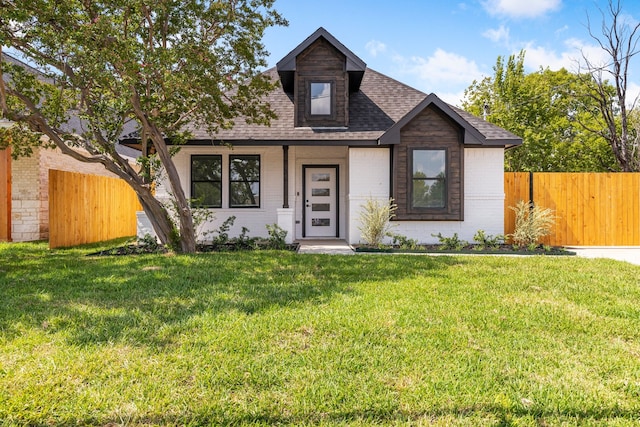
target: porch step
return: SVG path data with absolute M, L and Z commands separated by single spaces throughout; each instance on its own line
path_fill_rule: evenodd
M 343 240 L 300 240 L 299 243 L 298 253 L 315 254 L 328 254 L 351 255 L 355 253 L 347 242 Z

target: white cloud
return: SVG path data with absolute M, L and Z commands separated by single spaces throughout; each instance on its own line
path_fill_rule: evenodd
M 559 52 L 529 43 L 523 48 L 526 50 L 525 59 L 525 67 L 531 70 L 536 70 L 540 68 L 548 68 L 552 70 L 557 70 L 564 68 L 572 72 L 576 72 L 580 70 L 584 70 L 584 63 L 583 54 L 594 66 L 606 66 L 609 60 L 605 52 L 599 46 L 587 44 L 580 40 L 572 38 L 564 41 L 564 50 Z
M 465 90 L 471 85 L 473 81 L 482 79 L 484 75 L 475 62 L 455 53 L 447 52 L 442 49 L 437 49 L 432 55 L 427 58 L 416 56 L 409 58 L 396 54 L 392 56 L 393 62 L 400 67 L 399 73 L 410 76 L 411 85 L 427 93 L 433 92 L 442 100 L 453 105 L 461 105 Z
M 509 28 L 506 28 L 503 24 L 497 29 L 490 29 L 486 31 L 482 34 L 485 38 L 487 38 L 496 43 L 502 42 L 507 43 L 509 42 L 509 38 L 510 34 Z
M 628 85 L 626 94 L 627 102 L 628 107 L 634 106 L 634 102 L 636 107 L 640 102 L 640 85 L 633 82 L 629 82 Z
M 386 52 L 386 45 L 383 43 L 379 41 L 375 40 L 370 40 L 372 41 L 367 42 L 365 46 L 365 48 L 369 54 L 373 57 L 376 57 L 379 53 L 383 53 Z
M 462 101 L 464 98 L 464 90 L 456 92 L 436 92 L 436 95 L 442 100 L 447 103 L 458 107 L 462 107 Z
M 444 83 L 455 84 L 465 84 L 470 85 L 474 79 L 480 78 L 482 74 L 475 62 L 455 53 L 447 52 L 439 48 L 427 59 L 416 56 L 412 57 L 405 65 L 407 73 L 416 74 L 420 79 L 433 84 L 440 84 Z
M 492 15 L 498 15 L 516 18 L 534 18 L 546 14 L 547 12 L 555 10 L 559 8 L 561 4 L 561 0 L 487 0 L 482 3 L 486 11 Z
M 568 31 L 569 30 L 569 26 L 568 25 L 564 25 L 564 26 L 556 30 L 555 33 L 556 37 L 560 36 L 563 33 Z

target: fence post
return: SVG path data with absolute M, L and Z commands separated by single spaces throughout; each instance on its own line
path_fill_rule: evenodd
M 534 174 L 533 172 L 529 172 L 529 195 L 530 209 L 533 210 L 534 206 Z

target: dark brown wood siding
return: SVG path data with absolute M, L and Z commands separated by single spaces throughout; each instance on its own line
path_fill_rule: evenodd
M 295 108 L 296 114 L 295 125 L 299 127 L 342 127 L 348 125 L 348 74 L 346 70 L 346 57 L 323 38 L 320 38 L 296 57 L 295 100 Z M 310 96 L 308 92 L 311 82 L 329 82 L 333 84 L 333 96 L 332 114 L 328 116 L 311 116 L 309 111 L 310 103 Z
M 401 130 L 401 142 L 393 147 L 393 197 L 398 207 L 396 213 L 395 220 L 451 220 L 460 221 L 464 219 L 464 183 L 463 170 L 464 166 L 463 130 L 436 107 L 430 105 Z M 447 155 L 446 173 L 447 201 L 444 209 L 417 209 L 411 207 L 411 153 L 412 149 L 438 149 L 445 150 Z

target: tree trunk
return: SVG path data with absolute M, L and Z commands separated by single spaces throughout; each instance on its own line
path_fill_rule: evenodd
M 180 251 L 184 253 L 192 253 L 196 251 L 195 230 L 191 209 L 181 185 L 179 175 L 174 163 L 171 158 L 162 134 L 155 127 L 151 127 L 150 131 L 150 136 L 159 158 L 166 172 L 173 196 L 175 198 L 177 213 L 179 221 L 179 235 Z
M 164 205 L 153 196 L 151 190 L 145 191 L 136 190 L 139 200 L 158 237 L 163 244 L 173 245 L 174 233 L 174 225 Z

